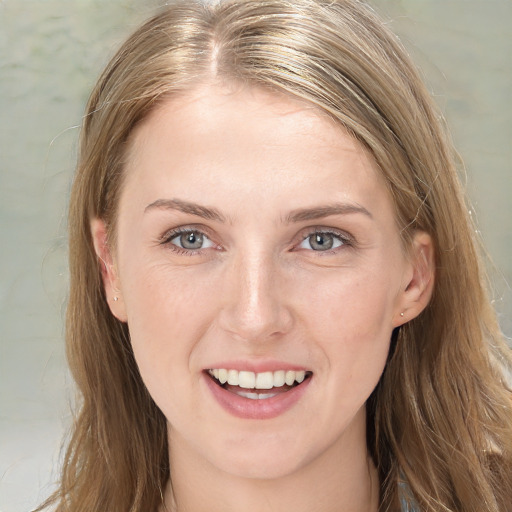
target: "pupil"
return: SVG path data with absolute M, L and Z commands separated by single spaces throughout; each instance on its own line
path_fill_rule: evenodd
M 201 234 L 192 232 L 193 233 L 186 233 L 182 235 L 180 241 L 183 248 L 190 249 L 197 249 L 201 247 L 203 242 L 203 237 Z
M 327 250 L 333 247 L 333 237 L 329 235 L 324 233 L 325 234 L 315 234 L 310 237 L 310 243 L 311 247 L 315 250 Z

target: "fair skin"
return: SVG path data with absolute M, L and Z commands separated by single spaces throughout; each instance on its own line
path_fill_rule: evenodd
M 215 512 L 278 510 L 337 512 L 376 512 L 378 507 L 378 476 L 366 448 L 365 403 L 384 370 L 392 329 L 417 316 L 429 301 L 432 285 L 432 243 L 427 234 L 418 232 L 409 251 L 404 249 L 388 192 L 371 157 L 342 129 L 312 107 L 284 96 L 255 89 L 211 85 L 202 87 L 187 96 L 166 101 L 137 128 L 131 141 L 125 180 L 120 199 L 115 251 L 108 248 L 104 222 L 95 218 L 91 224 L 97 255 L 105 262 L 104 283 L 112 313 L 129 326 L 134 353 L 147 389 L 168 420 L 172 489 L 168 486 L 165 506 L 168 511 Z M 255 375 L 282 375 L 281 369 L 304 379 L 301 383 L 262 390 L 222 384 L 208 371 L 225 369 Z

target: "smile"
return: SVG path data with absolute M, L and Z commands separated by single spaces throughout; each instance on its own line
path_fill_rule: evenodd
M 222 385 L 226 383 L 232 386 L 238 386 L 241 388 L 249 389 L 268 390 L 274 388 L 279 388 L 285 386 L 291 386 L 302 383 L 309 372 L 304 371 L 282 370 L 257 373 L 248 371 L 242 371 L 222 369 L 211 369 L 207 372 Z
M 268 400 L 286 393 L 295 388 L 311 377 L 312 373 L 308 371 L 281 370 L 256 373 L 256 372 L 219 368 L 221 369 L 209 369 L 207 372 L 213 382 L 223 389 L 235 395 L 244 399 L 255 400 Z

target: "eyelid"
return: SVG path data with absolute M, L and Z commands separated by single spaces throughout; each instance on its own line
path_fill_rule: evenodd
M 158 237 L 158 241 L 162 243 L 166 243 L 176 236 L 184 233 L 197 232 L 211 238 L 208 228 L 207 230 L 203 225 L 190 224 L 173 227 L 165 231 L 164 231 L 162 235 Z

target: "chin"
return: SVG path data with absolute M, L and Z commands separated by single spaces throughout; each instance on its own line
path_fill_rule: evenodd
M 222 465 L 216 464 L 220 470 L 239 478 L 257 480 L 275 480 L 285 478 L 295 473 L 306 465 L 306 461 L 301 460 L 297 457 L 292 457 L 283 453 L 284 454 L 276 454 L 266 457 L 256 457 L 234 459 L 234 457 L 229 461 L 223 461 Z
M 284 478 L 298 471 L 309 464 L 311 458 L 310 443 L 301 442 L 297 435 L 285 435 L 257 433 L 249 438 L 243 436 L 237 440 L 232 436 L 226 441 L 225 448 L 221 450 L 222 456 L 215 455 L 209 459 L 219 470 L 240 478 L 259 479 L 263 480 Z

